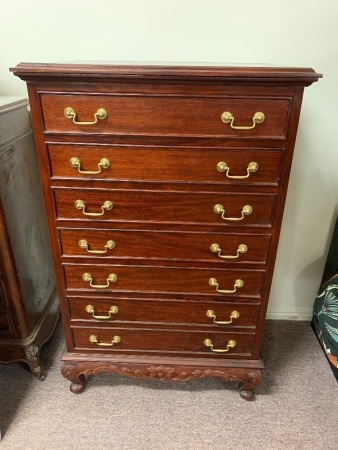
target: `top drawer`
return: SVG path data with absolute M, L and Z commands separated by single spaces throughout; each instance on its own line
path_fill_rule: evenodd
M 195 95 L 185 96 L 165 94 L 154 95 L 138 94 L 107 94 L 101 95 L 79 94 L 41 94 L 41 101 L 46 132 L 110 134 L 125 134 L 165 136 L 226 137 L 253 139 L 286 139 L 289 113 L 291 105 L 291 98 L 279 98 L 257 97 L 199 96 Z M 255 113 L 264 113 L 264 121 L 260 122 L 254 120 Z M 107 114 L 105 118 L 96 117 L 96 113 L 103 108 Z M 71 107 L 72 114 L 67 118 L 64 111 Z M 220 116 L 225 112 L 230 113 L 228 121 Z

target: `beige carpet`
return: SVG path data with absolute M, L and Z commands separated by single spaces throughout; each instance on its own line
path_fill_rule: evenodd
M 52 339 L 42 350 L 43 365 L 48 377 L 42 382 L 36 379 L 20 364 L 0 365 L 0 422 L 2 433 L 1 450 L 21 449 L 26 450 L 110 449 L 115 450 L 215 450 L 240 449 L 261 450 L 322 449 L 331 450 L 338 448 L 338 384 L 312 331 L 309 322 L 268 321 L 263 352 L 266 365 L 263 375 L 263 382 L 254 402 L 246 402 L 240 398 L 236 385 L 223 383 L 220 379 L 208 379 L 185 383 L 175 383 L 155 381 L 145 382 L 110 374 L 105 374 L 90 379 L 84 392 L 77 396 L 69 392 L 69 382 L 60 375 L 60 359 L 64 346 L 62 328 L 58 327 Z

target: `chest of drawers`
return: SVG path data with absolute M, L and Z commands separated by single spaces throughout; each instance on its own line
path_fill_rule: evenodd
M 27 83 L 39 158 L 40 171 L 56 270 L 67 349 L 63 359 L 62 374 L 71 381 L 71 392 L 78 393 L 83 390 L 86 376 L 106 371 L 139 378 L 184 381 L 207 377 L 219 377 L 226 381 L 239 381 L 242 398 L 252 399 L 254 390 L 260 384 L 263 365 L 260 355 L 266 313 L 304 87 L 318 80 L 320 75 L 309 69 L 231 67 L 79 64 L 20 64 L 11 70 Z

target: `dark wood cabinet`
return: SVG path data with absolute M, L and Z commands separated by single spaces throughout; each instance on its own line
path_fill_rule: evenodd
M 311 69 L 259 67 L 85 64 L 71 65 L 24 63 L 10 70 L 27 82 L 55 265 L 67 346 L 62 372 L 71 382 L 71 391 L 79 394 L 83 390 L 86 376 L 108 371 L 144 379 L 156 377 L 163 380 L 184 381 L 207 377 L 216 377 L 241 383 L 240 393 L 243 398 L 252 400 L 254 389 L 260 384 L 263 365 L 260 354 L 264 326 L 304 87 L 314 83 L 321 76 Z
M 39 175 L 36 158 L 28 109 L 28 100 L 10 97 L 0 97 L 0 363 L 24 361 L 38 378 L 43 378 L 39 354 L 41 346 L 52 335 L 58 315 L 59 306 L 45 213 L 43 206 Z

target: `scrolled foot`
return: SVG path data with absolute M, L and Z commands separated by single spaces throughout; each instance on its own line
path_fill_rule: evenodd
M 46 379 L 46 375 L 42 373 L 41 368 L 40 366 L 35 369 L 34 368 L 34 372 L 32 369 L 32 372 L 36 375 L 39 380 L 44 381 Z
M 40 363 L 39 352 L 39 347 L 34 343 L 31 344 L 24 348 L 26 361 L 31 371 L 39 380 L 44 381 L 46 377 L 44 374 L 42 374 Z
M 247 372 L 246 372 L 244 377 L 243 378 L 243 384 L 240 389 L 240 395 L 244 400 L 251 401 L 255 399 L 254 390 L 260 385 L 261 381 L 261 371 L 259 370 L 251 370 Z

